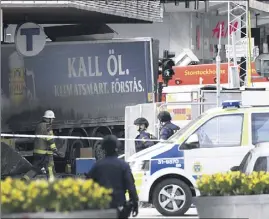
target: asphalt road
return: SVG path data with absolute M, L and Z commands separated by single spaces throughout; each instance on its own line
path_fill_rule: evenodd
M 192 208 L 184 215 L 186 216 L 178 217 L 167 217 L 163 216 L 154 208 L 141 208 L 140 207 L 138 216 L 135 218 L 174 218 L 191 219 L 196 219 L 198 218 L 196 208 Z

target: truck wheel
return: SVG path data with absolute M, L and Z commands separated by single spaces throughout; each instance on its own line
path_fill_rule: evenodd
M 191 205 L 192 201 L 192 194 L 190 189 L 188 185 L 187 185 L 182 181 L 178 179 L 174 178 L 169 178 L 171 179 L 166 179 L 162 181 L 155 187 L 153 195 L 153 203 L 156 208 L 158 212 L 165 216 L 182 216 L 187 212 Z
M 101 140 L 96 140 L 94 143 L 93 149 L 94 147 L 94 152 L 96 160 L 99 160 L 104 158 L 105 157 L 105 153 L 101 146 Z M 104 135 L 103 134 L 98 132 L 97 134 L 96 132 L 96 137 L 102 137 L 103 139 Z

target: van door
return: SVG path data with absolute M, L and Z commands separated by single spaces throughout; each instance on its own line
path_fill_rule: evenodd
M 247 141 L 243 141 L 243 132 L 244 130 L 244 135 L 248 135 L 247 119 L 250 119 L 243 113 L 239 113 L 235 114 L 228 114 L 218 115 L 210 119 L 200 126 L 189 138 L 193 138 L 193 136 L 197 136 L 197 143 L 196 148 L 190 147 L 189 145 L 188 138 L 182 146 L 184 149 L 185 165 L 185 169 L 188 173 L 193 175 L 194 177 L 203 174 L 212 174 L 217 172 L 221 172 L 228 171 L 233 166 L 239 165 L 241 161 L 245 155 L 252 147 L 252 146 L 247 145 Z

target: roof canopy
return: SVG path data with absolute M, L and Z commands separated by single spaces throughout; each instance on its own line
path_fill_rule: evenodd
M 9 24 L 15 24 L 27 21 L 32 21 L 41 24 L 49 23 L 52 24 L 69 23 L 67 24 L 76 23 L 95 23 L 96 21 L 104 23 L 134 23 L 157 22 L 161 22 L 163 14 L 162 8 L 160 0 L 145 0 L 141 1 L 123 0 L 75 0 L 63 1 L 59 0 L 55 1 L 52 0 L 48 1 L 26 1 L 9 1 L 1 0 L 1 6 L 3 10 L 3 22 Z

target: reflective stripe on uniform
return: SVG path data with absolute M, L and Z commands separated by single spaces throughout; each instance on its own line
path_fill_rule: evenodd
M 54 180 L 54 178 L 53 167 L 51 166 L 48 167 L 49 176 L 49 180 Z
M 56 144 L 54 143 L 50 145 L 50 148 L 53 149 L 51 150 L 56 149 Z
M 54 142 L 54 138 L 49 136 L 44 139 L 46 140 L 50 143 L 48 144 L 53 144 Z M 53 131 L 52 130 L 48 132 L 48 136 L 49 135 L 53 136 Z
M 51 151 L 39 149 L 34 149 L 33 153 L 38 154 L 40 154 L 45 155 L 45 154 L 49 155 L 53 155 L 53 152 Z
M 54 150 L 55 148 L 56 150 L 56 145 L 53 137 L 47 136 L 49 137 L 45 138 L 49 145 L 50 145 L 50 149 Z M 53 136 L 53 132 L 51 129 L 48 133 L 48 135 L 49 135 Z

